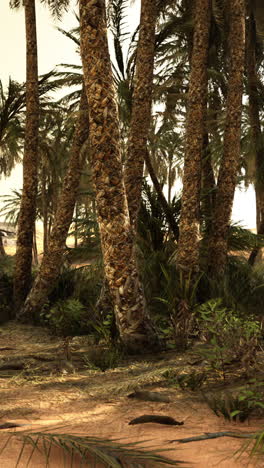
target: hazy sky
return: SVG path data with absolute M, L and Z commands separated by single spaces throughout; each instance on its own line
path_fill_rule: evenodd
M 39 75 L 51 70 L 57 65 L 61 63 L 70 63 L 79 64 L 80 60 L 75 51 L 76 47 L 74 43 L 68 39 L 56 30 L 56 26 L 68 30 L 76 26 L 76 20 L 74 16 L 73 9 L 64 15 L 61 22 L 54 21 L 46 8 L 45 8 L 37 2 L 37 20 L 38 42 L 39 66 Z M 25 81 L 25 38 L 24 15 L 22 7 L 19 11 L 10 10 L 9 5 L 9 0 L 0 0 L 0 61 L 1 67 L 0 78 L 4 84 L 7 84 L 9 76 L 18 81 Z M 233 214 L 234 221 L 242 221 L 243 225 L 251 228 L 255 226 L 255 207 L 254 190 L 251 188 L 247 193 L 238 191 L 236 192 Z M 0 195 L 5 195 L 9 193 L 12 188 L 18 189 L 22 187 L 22 171 L 21 167 L 17 167 L 13 172 L 9 179 L 0 179 Z M 138 10 L 136 2 L 131 10 L 129 21 L 133 23 L 133 31 L 138 19 Z M 77 13 L 76 1 L 71 2 Z

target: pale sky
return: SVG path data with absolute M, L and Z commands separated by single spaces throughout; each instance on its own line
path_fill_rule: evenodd
M 39 66 L 39 74 L 45 73 L 51 70 L 57 65 L 61 63 L 67 63 L 80 64 L 80 60 L 75 51 L 76 47 L 74 43 L 56 30 L 56 25 L 67 31 L 76 26 L 76 20 L 73 13 L 73 7 L 77 12 L 76 2 L 72 1 L 72 11 L 64 15 L 61 22 L 54 21 L 46 8 L 45 8 L 37 2 L 37 20 L 38 42 Z M 4 84 L 7 84 L 9 77 L 20 82 L 25 81 L 25 38 L 24 13 L 22 8 L 18 11 L 10 10 L 9 5 L 9 0 L 0 0 L 0 17 L 1 21 L 0 34 L 0 61 L 1 65 L 0 78 Z M 241 221 L 244 227 L 255 228 L 255 196 L 252 186 L 247 192 L 242 192 L 237 190 L 234 203 L 233 218 L 234 221 Z M 13 172 L 9 179 L 0 178 L 0 195 L 5 195 L 9 193 L 12 188 L 18 189 L 22 187 L 22 169 L 19 165 Z M 131 14 L 128 21 L 133 24 L 132 29 L 133 31 L 138 19 L 138 5 L 134 4 L 131 8 Z

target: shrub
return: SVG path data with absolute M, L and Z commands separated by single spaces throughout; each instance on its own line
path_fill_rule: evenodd
M 91 369 L 100 370 L 104 372 L 105 370 L 114 368 L 118 366 L 123 357 L 123 353 L 116 347 L 105 348 L 97 347 L 99 348 L 91 348 L 85 356 L 84 359 L 86 366 Z
M 239 316 L 237 312 L 231 309 L 224 307 L 221 299 L 212 299 L 198 307 L 197 312 L 198 325 L 207 342 L 211 345 L 209 348 L 198 351 L 205 356 L 211 368 L 219 372 L 225 379 L 225 365 L 234 361 L 239 361 L 248 373 L 249 367 L 255 363 L 256 354 L 259 344 L 259 339 L 261 334 L 260 323 L 252 317 L 244 318 Z
M 78 300 L 74 299 L 68 299 L 64 301 L 57 301 L 55 304 L 48 312 L 44 313 L 43 319 L 51 330 L 57 335 L 62 336 L 73 336 L 85 334 L 88 332 L 89 326 L 88 328 L 89 320 L 88 312 L 86 309 Z

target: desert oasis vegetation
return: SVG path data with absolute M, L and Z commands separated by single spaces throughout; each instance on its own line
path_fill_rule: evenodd
M 1 25 L 8 26 L 16 45 L 13 53 L 12 41 L 2 42 L 0 84 L 0 466 L 4 468 L 87 467 L 134 468 L 168 466 L 205 468 L 264 467 L 264 58 L 264 0 L 0 0 Z M 16 63 L 25 63 L 18 75 L 12 74 Z M 23 38 L 10 24 L 23 25 Z M 239 215 L 235 214 L 234 205 L 238 203 Z M 53 53 L 60 59 L 53 64 Z M 47 59 L 43 69 L 43 50 Z

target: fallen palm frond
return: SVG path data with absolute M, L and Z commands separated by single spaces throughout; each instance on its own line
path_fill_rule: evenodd
M 51 461 L 51 450 L 53 447 L 61 449 L 64 455 L 64 461 L 67 455 L 70 459 L 70 466 L 76 466 L 76 455 L 79 460 L 79 466 L 97 466 L 97 462 L 102 466 L 113 468 L 132 468 L 157 467 L 161 465 L 174 466 L 183 466 L 183 462 L 176 460 L 171 460 L 164 456 L 157 454 L 157 450 L 138 448 L 141 442 L 126 443 L 122 443 L 115 440 L 103 439 L 90 436 L 86 436 L 63 433 L 29 432 L 14 432 L 8 433 L 9 437 L 0 451 L 0 456 L 14 438 L 21 440 L 22 446 L 16 464 L 16 468 L 18 467 L 23 458 L 23 468 L 28 467 L 35 452 L 42 452 L 46 463 L 47 468 Z M 27 446 L 33 447 L 26 463 L 24 461 L 24 452 Z M 165 451 L 168 449 L 158 450 Z
M 263 431 L 258 431 L 252 434 L 248 441 L 242 445 L 242 447 L 235 452 L 234 455 L 237 459 L 241 458 L 245 453 L 248 454 L 250 459 L 255 459 L 255 461 L 258 461 L 263 459 L 264 449 L 264 431 L 262 430 Z
M 158 384 L 166 380 L 166 375 L 171 371 L 175 371 L 176 366 L 174 367 L 169 366 L 169 367 L 164 366 L 164 367 L 154 369 L 149 371 L 145 370 L 139 375 L 133 374 L 132 376 L 122 380 L 114 381 L 109 384 L 106 382 L 103 388 L 100 382 L 96 385 L 90 385 L 86 386 L 85 391 L 93 394 L 102 398 L 110 394 L 113 395 L 122 395 L 130 392 L 139 390 L 147 385 Z M 180 362 L 177 366 L 180 367 Z

